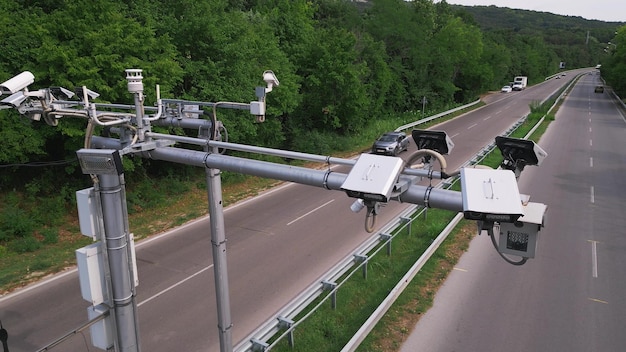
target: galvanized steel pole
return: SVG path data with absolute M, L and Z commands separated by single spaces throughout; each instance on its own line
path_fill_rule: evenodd
M 104 241 L 106 248 L 110 273 L 110 282 L 112 295 L 111 299 L 116 325 L 116 338 L 115 345 L 116 351 L 125 352 L 136 352 L 140 350 L 139 343 L 134 281 L 130 257 L 130 236 L 126 224 L 127 215 L 125 204 L 126 200 L 124 190 L 123 175 L 111 174 L 98 175 L 105 236 Z
M 224 219 L 220 170 L 215 168 L 206 168 L 211 235 L 212 250 L 214 269 L 216 297 L 220 346 L 220 352 L 233 352 L 232 333 L 232 326 L 227 264 L 226 241 Z M 217 146 L 212 150 L 217 154 Z

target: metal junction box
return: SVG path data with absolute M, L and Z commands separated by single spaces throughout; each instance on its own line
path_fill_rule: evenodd
M 114 340 L 113 342 L 114 335 L 112 323 L 112 317 L 109 315 L 92 325 L 90 329 L 91 338 L 93 346 L 103 350 L 109 350 L 113 346 Z M 99 305 L 87 307 L 89 320 L 92 320 L 104 314 L 106 314 L 109 309 L 106 305 Z
M 76 255 L 81 293 L 83 298 L 94 306 L 103 303 L 107 298 L 104 273 L 105 275 L 104 261 L 101 242 L 97 242 L 90 245 L 80 248 L 75 251 Z
M 83 235 L 90 237 L 95 238 L 97 233 L 97 227 L 96 216 L 97 212 L 94 188 L 90 187 L 76 192 L 77 207 L 78 211 L 80 230 Z

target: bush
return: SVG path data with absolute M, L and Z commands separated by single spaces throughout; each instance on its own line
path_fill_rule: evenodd
M 43 244 L 47 245 L 48 244 L 56 244 L 58 241 L 58 229 L 54 228 L 44 228 L 42 231 L 43 240 Z
M 18 238 L 23 238 L 32 234 L 36 224 L 35 222 L 28 213 L 16 206 L 9 206 L 4 209 L 0 215 L 0 240 L 9 241 Z
M 32 235 L 24 237 L 11 241 L 8 246 L 10 250 L 16 253 L 20 254 L 29 252 L 33 252 L 40 248 L 41 248 L 42 244 L 35 238 Z

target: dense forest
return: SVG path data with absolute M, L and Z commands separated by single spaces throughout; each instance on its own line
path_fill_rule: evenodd
M 614 38 L 618 27 L 625 23 L 606 22 L 595 20 L 588 20 L 581 17 L 563 16 L 549 13 L 496 7 L 492 6 L 477 6 L 471 7 L 453 6 L 453 8 L 469 13 L 473 17 L 477 24 L 486 35 L 503 35 L 511 37 L 515 37 L 519 34 L 539 37 L 560 60 L 566 63 L 566 68 L 572 68 L 593 66 L 603 60 L 606 56 L 604 50 L 609 42 Z
M 625 48 L 614 43 L 626 43 L 624 25 L 535 12 L 488 7 L 461 7 L 431 0 L 375 0 L 369 1 L 321 0 L 0 0 L 2 33 L 0 40 L 0 82 L 28 69 L 36 76 L 32 89 L 61 86 L 72 90 L 83 85 L 100 94 L 100 102 L 133 103 L 127 91 L 124 69 L 143 68 L 147 105 L 156 103 L 151 87 L 160 84 L 162 97 L 203 101 L 254 101 L 254 87 L 262 84 L 261 75 L 264 70 L 274 70 L 281 85 L 268 96 L 267 122 L 254 125 L 246 115 L 224 113 L 232 142 L 322 154 L 345 148 L 344 137 L 356 135 L 390 117 L 421 109 L 424 97 L 431 112 L 474 100 L 485 91 L 498 89 L 517 75 L 526 75 L 533 84 L 559 71 L 559 62 L 566 62 L 567 68 L 592 67 L 601 62 L 615 88 L 626 94 Z M 77 179 L 89 181 L 79 174 L 75 153 L 82 145 L 87 122 L 77 119 L 64 119 L 55 127 L 28 120 L 11 109 L 0 111 L 2 147 L 0 151 L 0 198 L 20 198 L 12 192 L 24 190 L 34 199 L 66 190 L 64 200 L 71 203 L 76 185 L 67 185 Z M 168 172 L 144 160 L 134 160 L 127 172 L 148 177 Z M 0 243 L 6 243 L 16 234 L 14 220 L 0 223 Z M 32 169 L 36 164 L 53 167 Z M 1 218 L 15 219 L 14 212 Z

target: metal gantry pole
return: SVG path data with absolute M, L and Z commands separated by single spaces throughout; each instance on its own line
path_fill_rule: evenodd
M 116 351 L 125 352 L 139 352 L 139 338 L 136 313 L 137 309 L 135 295 L 134 279 L 132 273 L 129 253 L 130 249 L 130 235 L 126 226 L 127 213 L 124 205 L 126 201 L 124 193 L 123 175 L 109 174 L 98 175 L 100 186 L 100 196 L 101 200 L 105 235 L 104 241 L 106 248 L 111 279 L 111 290 L 113 295 L 110 299 L 115 316 L 117 340 L 115 344 Z
M 206 168 L 211 234 L 212 252 L 214 268 L 216 298 L 220 347 L 220 352 L 233 352 L 232 333 L 232 326 L 228 277 L 226 245 L 226 241 L 224 220 L 220 169 L 212 168 Z M 217 154 L 217 147 L 212 147 L 213 152 Z

